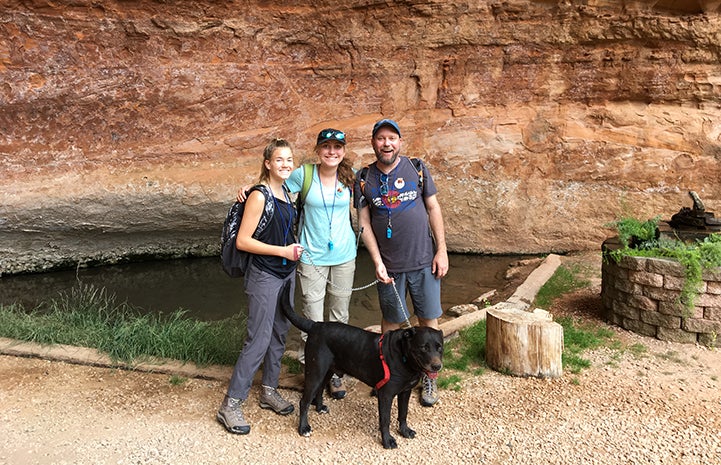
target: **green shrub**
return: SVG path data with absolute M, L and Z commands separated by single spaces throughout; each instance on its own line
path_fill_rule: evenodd
M 657 240 L 659 235 L 658 228 L 660 217 L 656 217 L 645 221 L 642 221 L 632 217 L 624 217 L 609 225 L 617 229 L 620 242 L 625 247 L 643 248 Z
M 625 218 L 613 223 L 617 229 L 622 247 L 615 250 L 607 251 L 604 255 L 618 262 L 625 256 L 631 256 L 673 259 L 684 267 L 684 283 L 679 298 L 679 303 L 685 307 L 689 312 L 694 308 L 695 302 L 702 280 L 703 271 L 721 266 L 721 235 L 716 233 L 708 235 L 702 240 L 698 240 L 688 243 L 676 238 L 660 238 L 657 232 L 651 233 L 652 227 L 657 229 L 658 217 L 644 222 L 633 218 Z

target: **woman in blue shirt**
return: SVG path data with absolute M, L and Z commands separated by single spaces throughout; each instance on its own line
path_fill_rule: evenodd
M 314 150 L 320 162 L 313 165 L 312 180 L 304 199 L 302 228 L 299 232 L 299 241 L 305 251 L 298 266 L 298 278 L 302 296 L 303 312 L 306 317 L 315 321 L 322 321 L 324 317 L 324 304 L 327 295 L 329 321 L 348 323 L 350 299 L 355 269 L 356 241 L 350 218 L 351 194 L 355 177 L 351 162 L 345 158 L 346 135 L 341 131 L 330 128 L 320 131 Z M 301 167 L 292 172 L 286 183 L 291 192 L 300 192 L 303 185 L 305 170 Z M 329 386 L 331 397 L 338 399 L 345 397 L 346 391 L 341 379 L 334 375 Z M 304 362 L 304 345 L 307 335 L 303 333 L 299 359 Z

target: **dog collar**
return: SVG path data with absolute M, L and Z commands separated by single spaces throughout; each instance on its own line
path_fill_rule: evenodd
M 380 357 L 384 372 L 384 378 L 379 381 L 375 387 L 377 391 L 384 386 L 388 382 L 390 378 L 390 370 L 383 354 L 382 347 L 383 340 L 384 334 L 380 336 L 378 344 Z

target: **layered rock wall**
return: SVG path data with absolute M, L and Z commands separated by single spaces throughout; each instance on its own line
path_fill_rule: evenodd
M 667 217 L 690 203 L 687 190 L 698 191 L 708 210 L 721 209 L 721 66 L 721 25 L 718 2 L 528 1 L 281 1 L 173 2 L 129 0 L 56 2 L 0 1 L 0 274 L 106 262 L 148 255 L 180 256 L 217 254 L 220 225 L 238 186 L 256 178 L 262 149 L 271 137 L 285 137 L 294 143 L 298 161 L 309 160 L 316 133 L 326 126 L 338 127 L 349 134 L 348 152 L 358 168 L 374 159 L 369 143 L 372 124 L 381 117 L 395 118 L 402 126 L 405 154 L 422 157 L 432 169 L 445 217 L 449 250 L 485 253 L 540 253 L 595 249 L 612 233 L 604 225 L 622 216 Z

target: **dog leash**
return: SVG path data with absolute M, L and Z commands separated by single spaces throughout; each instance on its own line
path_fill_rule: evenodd
M 312 267 L 320 277 L 323 277 L 328 284 L 340 290 L 353 292 L 366 289 L 378 283 L 380 279 L 376 279 L 370 283 L 356 288 L 352 287 L 350 289 L 337 285 L 327 278 L 323 276 L 323 274 L 318 267 L 313 261 L 309 253 L 304 249 L 301 255 L 305 255 L 308 259 Z M 392 287 L 405 321 L 401 325 L 402 328 L 410 328 L 412 325 L 409 320 L 409 316 L 403 304 L 403 301 L 398 291 L 394 281 Z
M 312 267 L 316 272 L 319 276 L 324 277 L 325 281 L 329 284 L 337 289 L 344 291 L 348 291 L 352 292 L 366 289 L 374 285 L 380 281 L 377 279 L 370 283 L 360 287 L 354 288 L 347 288 L 337 285 L 331 281 L 326 277 L 323 276 L 323 274 L 318 267 L 313 261 L 309 253 L 304 249 L 301 255 L 305 255 L 308 259 Z

